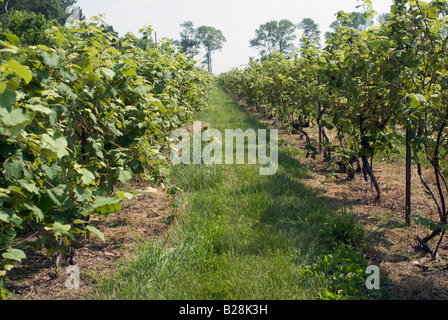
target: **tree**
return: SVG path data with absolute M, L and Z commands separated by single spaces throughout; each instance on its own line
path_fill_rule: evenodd
M 293 45 L 292 41 L 297 37 L 294 33 L 297 27 L 289 20 L 283 19 L 284 20 L 276 21 L 274 20 L 261 25 L 256 31 L 256 37 L 250 40 L 250 46 L 254 47 L 259 49 L 261 55 L 270 55 L 274 52 L 279 52 L 284 55 L 289 53 L 293 49 Z
M 8 9 L 10 1 L 11 0 L 0 0 L 3 4 L 2 10 L 4 10 L 4 13 L 8 14 Z
M 6 0 L 0 8 L 0 15 L 7 14 L 14 10 L 32 12 L 36 14 L 40 14 L 44 15 L 47 20 L 57 20 L 59 24 L 64 25 L 67 20 L 67 18 L 71 16 L 75 8 L 79 11 L 79 15 L 82 20 L 83 16 L 81 8 L 75 6 L 77 0 Z
M 317 42 L 319 47 L 320 40 L 320 36 L 321 32 L 319 28 L 319 26 L 313 19 L 309 18 L 305 18 L 299 23 L 298 23 L 297 27 L 303 31 L 303 36 L 310 40 L 312 42 Z M 301 43 L 303 44 L 303 39 L 301 39 Z
M 196 30 L 197 40 L 205 47 L 206 51 L 205 59 L 204 64 L 206 64 L 209 72 L 212 73 L 212 52 L 218 50 L 222 49 L 223 43 L 227 41 L 221 31 L 213 27 L 207 26 L 201 26 Z
M 193 56 L 200 45 L 200 41 L 197 36 L 196 31 L 196 30 L 193 25 L 193 21 L 186 21 L 180 25 L 183 29 L 180 33 L 180 39 L 179 44 L 182 48 L 185 53 L 191 57 L 192 56 Z
M 343 27 L 347 27 L 356 29 L 362 31 L 367 29 L 373 25 L 373 21 L 366 18 L 365 13 L 361 12 L 353 12 L 349 13 L 342 11 L 340 11 L 335 15 L 339 18 L 330 24 L 330 28 L 332 28 L 333 32 L 337 32 L 338 28 Z M 327 32 L 325 35 L 326 38 L 329 38 L 331 32 Z M 341 17 L 345 17 L 342 20 Z
M 379 14 L 377 18 L 378 22 L 381 23 L 385 24 L 386 23 L 390 20 L 390 13 L 384 12 L 386 13 Z
M 334 28 L 335 29 L 340 26 L 351 27 L 360 30 L 360 31 L 365 30 L 371 26 L 372 26 L 373 22 L 373 21 L 368 20 L 363 12 L 350 12 L 352 13 L 348 13 L 348 17 L 347 19 L 334 21 L 330 26 Z M 337 14 L 344 14 L 341 12 Z M 340 22 L 343 21 L 345 22 Z
M 85 20 L 86 18 L 82 12 L 82 11 L 81 7 L 77 6 L 75 6 L 71 8 L 71 12 L 69 16 L 66 19 L 65 24 L 66 26 L 70 26 L 73 22 L 74 21 L 78 21 Z
M 50 28 L 50 27 L 58 24 L 56 20 L 47 20 L 44 15 L 40 14 L 36 14 L 32 12 L 13 10 L 9 15 L 8 31 L 18 36 L 22 44 L 27 45 L 34 45 L 41 44 L 45 37 L 45 30 Z

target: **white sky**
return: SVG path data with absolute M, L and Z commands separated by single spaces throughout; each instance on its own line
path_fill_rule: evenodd
M 107 21 L 121 36 L 130 31 L 139 38 L 138 30 L 150 24 L 156 32 L 158 39 L 164 38 L 179 39 L 180 23 L 191 20 L 196 28 L 202 25 L 211 26 L 221 30 L 227 40 L 220 52 L 216 51 L 212 57 L 214 74 L 218 74 L 239 66 L 247 64 L 251 56 L 258 56 L 258 52 L 249 46 L 249 40 L 255 37 L 255 31 L 260 25 L 272 20 L 288 19 L 296 24 L 304 18 L 312 18 L 320 27 L 322 35 L 329 30 L 329 26 L 335 19 L 335 13 L 340 10 L 349 12 L 360 10 L 355 8 L 362 3 L 356 0 L 216 0 L 77 0 L 78 4 L 87 18 L 101 14 L 105 14 Z M 389 12 L 393 0 L 373 0 L 374 9 L 379 13 Z M 295 45 L 299 44 L 299 30 Z M 195 59 L 201 59 L 203 55 L 198 55 Z

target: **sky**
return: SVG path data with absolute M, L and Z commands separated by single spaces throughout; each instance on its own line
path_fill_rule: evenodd
M 287 19 L 296 24 L 304 18 L 311 18 L 319 25 L 322 35 L 330 30 L 329 26 L 335 19 L 335 14 L 341 10 L 349 12 L 362 10 L 355 8 L 362 3 L 356 0 L 195 0 L 76 0 L 87 19 L 104 13 L 107 22 L 122 36 L 128 32 L 140 37 L 139 30 L 145 26 L 151 26 L 156 33 L 158 41 L 163 38 L 178 39 L 181 29 L 180 24 L 186 21 L 192 21 L 195 27 L 206 25 L 221 30 L 227 41 L 221 50 L 216 52 L 212 55 L 213 71 L 216 75 L 247 64 L 250 57 L 259 57 L 257 50 L 249 46 L 249 42 L 255 35 L 255 31 L 260 25 L 272 20 Z M 373 9 L 379 13 L 389 12 L 393 0 L 373 0 Z M 298 47 L 301 31 L 297 31 L 297 39 L 294 44 Z M 199 54 L 196 59 L 201 60 L 203 55 Z

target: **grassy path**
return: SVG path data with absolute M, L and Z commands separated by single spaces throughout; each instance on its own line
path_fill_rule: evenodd
M 302 299 L 334 298 L 337 293 L 342 297 L 365 298 L 364 272 L 367 261 L 353 249 L 336 243 L 346 243 L 358 246 L 363 242 L 362 230 L 349 213 L 334 213 L 315 192 L 300 181 L 307 175 L 306 169 L 292 157 L 289 150 L 280 147 L 278 173 L 272 176 L 259 176 L 259 165 L 184 165 L 176 167 L 174 180 L 186 192 L 181 194 L 179 200 L 185 203 L 185 213 L 177 219 L 167 237 L 151 243 L 140 243 L 138 258 L 131 263 L 122 266 L 114 276 L 103 283 L 98 298 L 111 299 Z M 258 120 L 244 110 L 219 86 L 210 93 L 210 103 L 212 110 L 198 114 L 198 119 L 223 132 L 227 129 L 265 128 Z

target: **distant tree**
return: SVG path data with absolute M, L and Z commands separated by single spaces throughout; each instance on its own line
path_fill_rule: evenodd
M 344 21 L 343 25 L 340 19 L 334 21 L 330 24 L 330 28 L 332 28 L 335 33 L 339 27 L 351 27 L 362 31 L 367 29 L 371 26 L 373 25 L 373 21 L 369 20 L 365 17 L 365 14 L 361 12 L 354 12 L 348 13 L 341 11 L 340 11 L 336 14 L 337 16 L 342 15 L 347 15 L 347 19 L 344 19 Z M 325 35 L 326 39 L 330 36 L 331 32 L 327 32 Z
M 199 39 L 198 38 L 197 32 L 193 25 L 193 21 L 187 21 L 179 25 L 183 28 L 180 34 L 180 39 L 179 44 L 182 48 L 184 52 L 188 54 L 190 56 L 194 56 L 195 52 L 199 48 L 201 43 Z
M 66 19 L 65 24 L 66 26 L 70 26 L 73 22 L 74 21 L 81 21 L 86 19 L 86 18 L 83 13 L 81 7 L 77 6 L 74 6 L 69 9 L 66 9 L 71 12 L 69 16 Z
M 255 38 L 250 40 L 250 46 L 258 49 L 261 55 L 270 55 L 274 52 L 279 52 L 283 54 L 288 54 L 292 50 L 294 46 L 292 42 L 296 37 L 295 33 L 296 27 L 290 20 L 282 19 L 284 20 L 276 21 L 274 20 L 261 25 L 255 32 L 256 34 Z
M 145 26 L 139 30 L 139 33 L 142 34 L 141 38 L 136 38 L 133 34 L 129 33 L 125 35 L 125 37 L 129 35 L 133 38 L 134 45 L 143 49 L 145 49 L 149 47 L 152 47 L 157 45 L 157 35 L 155 31 L 153 30 L 152 26 Z
M 40 14 L 36 14 L 32 12 L 14 10 L 9 14 L 9 18 L 8 31 L 18 36 L 22 44 L 27 45 L 35 45 L 40 44 L 44 41 L 45 37 L 45 30 L 59 23 L 55 20 L 47 20 L 44 15 Z
M 370 21 L 366 18 L 364 13 L 360 12 L 350 12 L 352 13 L 348 13 L 349 17 L 349 19 L 347 19 L 343 20 L 346 21 L 344 25 L 341 25 L 340 19 L 333 22 L 333 23 L 329 26 L 335 30 L 339 27 L 342 26 L 351 27 L 360 30 L 365 30 L 372 26 L 373 22 L 374 21 Z M 343 14 L 343 12 L 339 12 L 338 14 Z
M 80 7 L 76 5 L 77 0 L 3 0 L 3 4 L 0 8 L 0 15 L 8 14 L 14 10 L 32 12 L 36 14 L 40 14 L 44 15 L 47 20 L 57 20 L 60 25 L 65 25 L 67 18 L 71 16 L 75 8 L 79 11 L 79 15 L 82 20 L 84 16 Z
M 390 13 L 386 13 L 388 12 L 380 14 L 379 14 L 377 18 L 378 22 L 381 23 L 385 23 L 390 20 Z
M 305 18 L 299 23 L 298 23 L 297 27 L 303 31 L 303 36 L 305 37 L 312 42 L 317 42 L 319 46 L 320 42 L 320 36 L 321 32 L 319 28 L 319 26 L 313 19 L 309 18 Z M 303 39 L 301 39 L 301 43 L 303 43 Z
M 2 2 L 2 8 L 1 6 L 0 13 L 2 14 L 6 14 L 4 13 L 8 14 L 9 6 L 9 5 L 11 1 L 12 0 L 0 0 L 1 4 Z
M 155 45 L 152 39 L 153 38 L 146 38 L 142 37 L 138 38 L 132 33 L 131 32 L 127 32 L 124 36 L 120 37 L 119 41 L 120 43 L 119 47 L 124 48 L 130 48 L 129 44 L 135 45 L 133 46 L 140 48 L 144 50 L 149 46 Z
M 134 37 L 133 40 L 133 44 L 137 47 L 141 48 L 142 49 L 146 49 L 148 45 L 148 44 L 147 40 L 142 38 L 138 38 Z
M 212 74 L 212 52 L 218 50 L 222 49 L 223 43 L 227 41 L 221 31 L 213 27 L 207 26 L 202 26 L 196 29 L 196 34 L 198 42 L 203 45 L 206 51 L 206 53 L 204 62 L 207 66 L 208 71 Z

